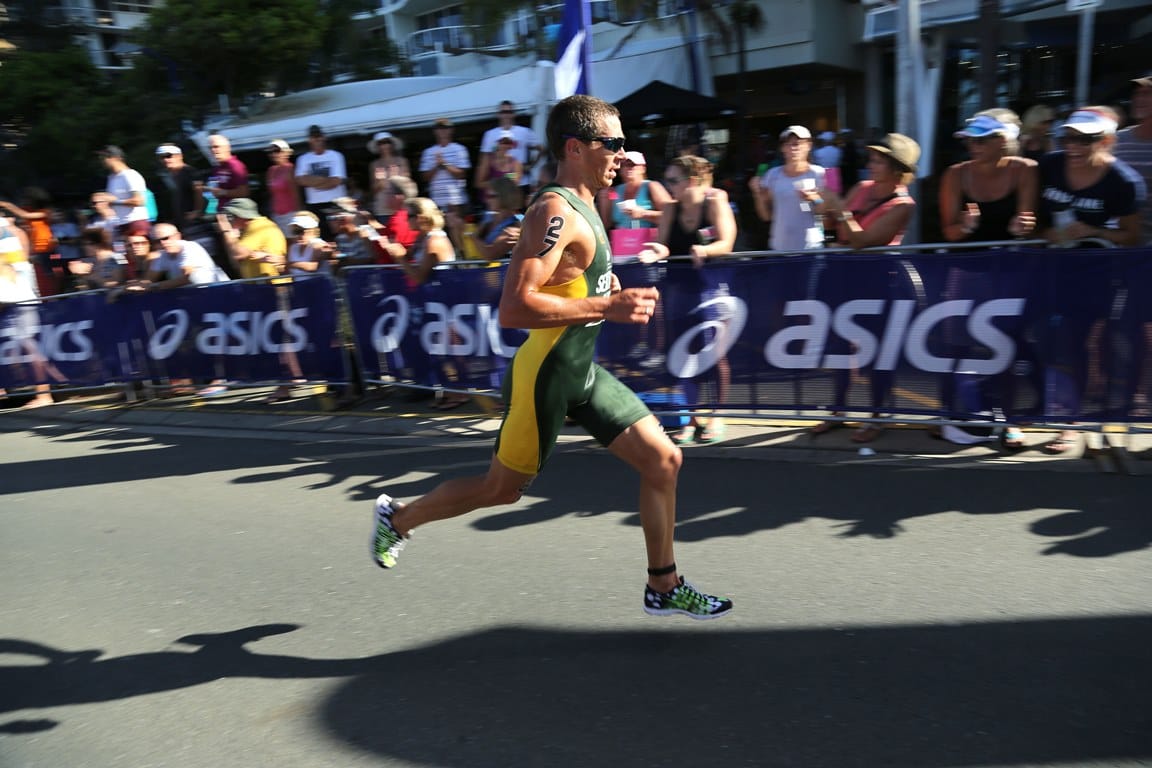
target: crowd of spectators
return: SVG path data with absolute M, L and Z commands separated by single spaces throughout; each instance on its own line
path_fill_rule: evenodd
M 396 264 L 416 286 L 456 256 L 498 260 L 517 243 L 522 211 L 532 193 L 551 178 L 537 134 L 517 122 L 514 106 L 505 100 L 497 109 L 495 126 L 484 134 L 477 158 L 455 139 L 451 120 L 437 119 L 412 171 L 401 140 L 388 130 L 375 133 L 369 142 L 368 189 L 358 198 L 343 153 L 329 147 L 321 125 L 307 130 L 307 150 L 297 156 L 286 138 L 268 144 L 263 205 L 254 200 L 252 176 L 223 134 L 209 137 L 211 167 L 202 173 L 187 163 L 179 145 L 167 142 L 155 148 L 158 169 L 149 179 L 128 165 L 123 150 L 111 145 L 96 152 L 108 175 L 104 188 L 93 193 L 85 216 L 55 208 L 42 190 L 27 189 L 19 203 L 0 202 L 0 260 L 6 264 L 5 281 L 35 295 L 90 289 L 149 291 L 235 279 L 274 278 L 283 275 L 337 274 L 346 265 Z M 747 181 L 747 200 L 765 228 L 761 234 L 740 233 L 728 185 L 714 183 L 712 163 L 700 156 L 699 140 L 659 164 L 663 176 L 655 177 L 644 153 L 624 152 L 615 185 L 601 192 L 596 202 L 615 254 L 653 265 L 675 256 L 688 256 L 697 267 L 733 251 L 738 241 L 752 250 L 795 252 L 835 246 L 852 250 L 899 245 L 918 208 L 910 187 L 919 167 L 920 147 L 911 138 L 893 132 L 862 143 L 850 130 L 814 132 L 794 124 L 780 133 L 774 158 Z M 1041 104 L 1018 116 L 1008 109 L 989 109 L 973 115 L 955 133 L 968 157 L 946 169 L 938 184 L 940 231 L 948 242 L 997 242 L 1040 237 L 1057 247 L 1086 243 L 1122 247 L 1152 244 L 1152 75 L 1133 80 L 1132 125 L 1121 130 L 1120 113 L 1106 106 L 1083 106 L 1061 114 Z M 710 442 L 723 430 L 720 419 L 693 416 L 677 440 Z M 727 361 L 718 361 L 713 402 L 724 403 L 728 386 Z M 874 413 L 880 415 L 889 383 L 872 378 Z M 844 409 L 849 380 L 837 383 L 834 413 Z M 881 430 L 867 425 L 853 439 L 872 441 Z M 689 382 L 689 407 L 695 408 L 695 382 Z M 664 339 L 652 338 L 641 345 L 659 349 Z

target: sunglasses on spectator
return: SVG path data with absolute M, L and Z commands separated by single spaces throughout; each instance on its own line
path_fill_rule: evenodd
M 170 159 L 175 156 L 176 155 L 174 155 L 170 153 L 163 153 L 158 156 L 162 159 Z
M 166 242 L 174 239 L 178 237 L 178 233 L 172 233 L 164 236 L 160 236 L 156 238 L 157 242 Z
M 1102 136 L 1081 134 L 1069 134 L 1060 138 L 1060 142 L 1065 145 L 1086 146 L 1090 146 L 1101 140 Z
M 600 142 L 604 148 L 611 152 L 617 152 L 623 149 L 626 141 L 625 137 L 599 137 L 597 136 L 587 137 L 572 135 L 565 135 L 564 138 L 573 138 L 587 144 L 596 141 Z

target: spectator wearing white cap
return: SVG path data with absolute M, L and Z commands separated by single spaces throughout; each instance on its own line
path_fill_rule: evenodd
M 812 139 L 810 131 L 803 126 L 794 125 L 786 128 L 780 135 L 780 151 L 784 164 L 771 168 L 761 177 L 751 177 L 749 184 L 757 214 L 762 221 L 770 222 L 772 226 L 770 244 L 772 250 L 793 251 L 824 247 L 823 217 L 826 186 L 825 167 L 810 162 Z
M 392 203 L 394 198 L 393 187 L 389 180 L 395 177 L 410 178 L 411 174 L 409 162 L 402 154 L 404 145 L 400 138 L 387 131 L 381 131 L 374 134 L 368 145 L 369 152 L 377 157 L 369 164 L 369 173 L 373 194 L 373 214 L 385 220 L 394 213 Z
M 1115 120 L 1099 111 L 1080 109 L 1071 114 L 1059 127 L 1059 140 L 1063 149 L 1044 156 L 1039 162 L 1040 192 L 1039 228 L 1044 237 L 1053 243 L 1067 245 L 1090 239 L 1105 240 L 1119 246 L 1136 246 L 1142 242 L 1141 210 L 1146 194 L 1140 182 L 1118 168 L 1115 159 L 1108 150 L 1106 139 L 1116 133 L 1118 125 Z
M 998 241 L 1027 236 L 1034 230 L 1038 188 L 1038 178 L 1035 161 L 1018 156 L 1021 127 L 1019 117 L 1010 110 L 997 108 L 976 113 L 953 137 L 964 141 L 970 159 L 953 165 L 946 170 L 941 182 L 939 203 L 943 236 L 950 241 Z
M 1152 244 L 1152 71 L 1143 76 L 1132 80 L 1133 88 L 1130 113 L 1135 124 L 1119 131 L 1113 149 L 1113 154 L 1140 174 L 1144 181 L 1147 194 L 1142 211 L 1143 235 L 1143 243 Z
M 597 197 L 599 212 L 606 229 L 639 229 L 659 226 L 664 207 L 672 201 L 672 196 L 660 183 L 647 179 L 647 163 L 644 155 L 637 151 L 627 151 L 618 173 L 623 181 Z
M 268 191 L 268 205 L 273 219 L 287 238 L 290 236 L 290 222 L 302 206 L 300 192 L 295 177 L 295 170 L 292 160 L 293 149 L 285 140 L 275 139 L 265 148 L 270 164 L 265 176 L 265 185 Z
M 515 106 L 511 101 L 505 100 L 500 103 L 497 113 L 498 126 L 486 131 L 482 137 L 475 186 L 480 187 L 479 181 L 487 178 L 488 171 L 485 167 L 496 151 L 499 140 L 503 137 L 505 132 L 509 132 L 515 144 L 511 147 L 510 152 L 520 163 L 523 170 L 519 183 L 526 194 L 532 181 L 532 170 L 540 154 L 542 148 L 537 134 L 530 128 L 517 124 Z
M 157 221 L 174 224 L 183 231 L 200 220 L 203 214 L 206 200 L 203 195 L 204 186 L 200 173 L 185 162 L 182 150 L 178 145 L 168 143 L 157 146 L 155 153 L 160 167 L 156 189 L 156 199 L 158 212 Z
M 811 152 L 811 157 L 814 163 L 827 169 L 839 167 L 842 153 L 840 148 L 836 145 L 837 135 L 832 131 L 825 131 L 819 134 L 815 149 Z

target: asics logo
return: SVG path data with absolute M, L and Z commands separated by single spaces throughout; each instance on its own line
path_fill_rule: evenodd
M 148 342 L 148 356 L 154 360 L 165 360 L 172 356 L 183 342 L 188 330 L 190 323 L 187 311 L 180 309 L 174 309 L 163 313 L 160 317 L 155 329 L 151 331 Z M 151 324 L 151 313 L 146 313 L 144 322 Z

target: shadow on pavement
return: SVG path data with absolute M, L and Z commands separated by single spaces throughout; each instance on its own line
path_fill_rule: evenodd
M 1049 764 L 1152 758 L 1152 615 L 951 625 L 734 631 L 665 622 L 641 632 L 573 632 L 508 626 L 412 650 L 348 660 L 258 654 L 243 646 L 267 636 L 295 631 L 294 623 L 256 626 L 230 632 L 186 636 L 178 641 L 197 651 L 163 651 L 106 659 L 99 650 L 66 652 L 24 640 L 0 640 L 0 653 L 39 657 L 35 666 L 0 666 L 0 711 L 10 712 L 116 700 L 171 691 L 224 678 L 351 678 L 317 706 L 317 716 L 329 732 L 364 751 L 429 765 L 470 768 L 540 765 L 577 766 L 757 765 L 850 768 Z M 57 725 L 51 719 L 26 719 L 0 724 L 0 734 L 36 733 Z
M 1152 548 L 1152 515 L 1147 514 L 1142 483 L 1132 478 L 1053 473 L 984 472 L 977 469 L 855 463 L 827 464 L 732 459 L 702 454 L 686 462 L 679 483 L 677 540 L 687 542 L 743 536 L 815 519 L 831 520 L 840 536 L 888 539 L 905 533 L 905 521 L 945 513 L 980 515 L 1052 510 L 1052 516 L 1031 523 L 1031 533 L 1050 540 L 1041 552 L 1082 557 L 1103 557 Z M 243 486 L 290 480 L 308 491 L 341 486 L 349 503 L 368 504 L 383 490 L 404 501 L 429 492 L 441 479 L 484 471 L 492 451 L 486 440 L 439 444 L 431 448 L 405 448 L 401 439 L 372 455 L 348 454 L 349 445 L 299 441 L 256 441 L 167 435 L 144 438 L 134 431 L 113 429 L 73 433 L 45 427 L 37 433 L 64 442 L 102 441 L 101 448 L 51 462 L 5 460 L 0 497 L 39 490 L 240 470 L 249 472 L 230 481 Z M 629 468 L 600 449 L 564 448 L 557 452 L 518 506 L 473 512 L 470 521 L 476 530 L 494 532 L 571 516 L 593 516 L 637 509 L 638 479 Z M 638 515 L 625 515 L 626 524 L 639 525 Z M 444 475 L 424 476 L 431 466 Z
M 560 632 L 521 628 L 500 629 L 394 655 L 342 686 L 324 708 L 324 719 L 333 732 L 364 750 L 429 765 L 474 768 L 517 766 L 775 766 L 884 768 L 1030 764 L 1152 757 L 1152 705 L 1149 700 L 1152 618 L 1133 617 L 948 626 L 740 632 L 679 630 L 642 632 Z

